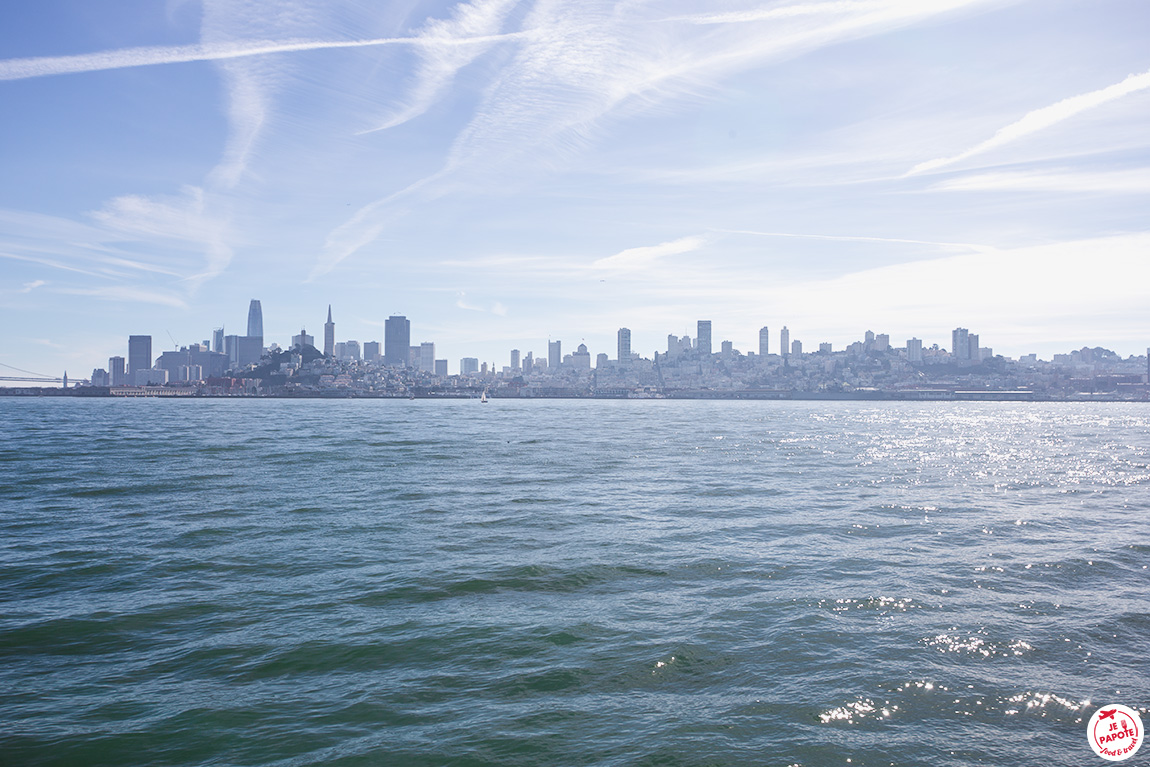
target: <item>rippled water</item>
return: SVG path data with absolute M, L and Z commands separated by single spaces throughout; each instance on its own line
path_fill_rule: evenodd
M 474 765 L 720 765 L 1087 764 L 1096 761 L 1085 740 L 1085 722 L 1100 704 L 1124 703 L 1145 712 L 1150 696 L 1150 406 L 1135 404 L 564 401 L 129 401 L 2 398 L 0 407 L 0 764 Z

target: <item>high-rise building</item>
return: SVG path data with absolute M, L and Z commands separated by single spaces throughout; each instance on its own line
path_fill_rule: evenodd
M 129 344 L 127 377 L 129 382 L 134 382 L 136 377 L 136 371 L 151 369 L 153 365 L 151 355 L 152 339 L 150 335 L 130 335 Z
M 434 374 L 438 377 L 446 377 L 448 374 L 448 360 L 444 359 L 436 359 L 434 362 Z
M 331 305 L 329 305 L 327 320 L 324 326 L 324 356 L 331 358 L 335 356 L 335 325 L 332 319 Z
M 219 353 L 224 353 L 224 328 L 222 326 L 213 330 L 212 345 L 212 351 Z
M 802 342 L 797 339 L 791 342 L 791 352 L 792 356 L 801 357 L 803 352 L 802 351 Z
M 631 330 L 625 327 L 618 330 L 617 339 L 617 359 L 619 363 L 628 363 L 631 359 Z
M 551 371 L 554 371 L 560 367 L 562 361 L 561 346 L 561 341 L 558 340 L 554 341 L 549 341 L 548 348 L 548 366 Z
M 595 367 L 598 369 L 605 369 L 609 362 L 609 356 L 605 353 L 600 353 L 596 355 L 596 360 Z
M 923 363 L 923 344 L 921 340 L 916 338 L 907 339 L 907 358 L 909 363 Z
M 314 346 L 314 337 L 306 333 L 306 329 L 301 329 L 300 334 L 292 337 L 292 347 Z
M 468 357 L 460 359 L 460 374 L 465 375 L 476 374 L 479 369 L 479 362 L 478 358 Z
M 261 304 L 259 300 L 254 299 L 250 301 L 247 325 L 247 336 L 253 338 L 259 338 L 259 344 L 262 353 L 263 343 L 263 321 Z
M 878 352 L 887 352 L 890 348 L 890 341 L 889 334 L 882 333 L 884 334 L 877 334 L 874 339 L 873 345 L 873 349 Z
M 721 354 L 725 356 L 730 356 L 734 354 L 733 342 L 727 340 L 722 341 L 720 346 Z
M 512 370 L 520 370 L 520 349 L 512 349 L 510 357 L 511 364 L 510 366 Z
M 824 355 L 829 355 L 833 352 L 833 347 L 831 343 L 827 342 L 823 342 L 819 344 L 819 354 Z
M 110 386 L 123 386 L 127 384 L 128 380 L 126 373 L 125 358 L 118 356 L 109 357 L 109 366 L 108 366 L 110 382 Z
M 953 359 L 963 361 L 970 360 L 969 330 L 965 328 L 957 328 L 952 331 L 952 355 Z
M 571 355 L 572 365 L 579 370 L 590 370 L 591 366 L 590 361 L 590 354 L 585 344 L 581 344 L 577 347 L 577 351 Z
M 769 328 L 766 325 L 759 330 L 759 354 L 762 358 L 768 356 L 769 352 Z
M 434 374 L 435 350 L 435 345 L 431 342 L 422 342 L 419 347 L 419 370 Z
M 790 352 L 790 333 L 788 328 L 784 325 L 780 333 L 780 355 L 787 356 Z
M 385 323 L 384 356 L 384 364 L 402 367 L 408 365 L 410 344 L 410 322 L 405 316 L 390 316 Z
M 523 359 L 522 368 L 524 372 L 531 373 L 534 371 L 535 361 L 532 351 L 528 351 Z
M 359 341 L 354 340 L 347 340 L 344 345 L 345 348 L 344 359 L 357 361 L 360 360 L 361 353 Z
M 979 342 L 979 338 L 978 334 L 970 333 L 968 336 L 968 349 L 969 347 L 968 358 L 971 360 L 977 362 L 981 361 Z
M 696 349 L 703 355 L 710 355 L 712 352 L 711 320 L 699 320 L 697 323 L 697 334 Z
M 363 357 L 365 362 L 378 362 L 381 358 L 380 343 L 376 341 L 364 342 L 363 349 Z

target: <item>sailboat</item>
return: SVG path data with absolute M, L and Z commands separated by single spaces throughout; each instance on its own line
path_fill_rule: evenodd
M 482 393 L 481 395 L 480 402 L 483 403 L 487 403 L 488 401 L 487 392 L 486 388 Z

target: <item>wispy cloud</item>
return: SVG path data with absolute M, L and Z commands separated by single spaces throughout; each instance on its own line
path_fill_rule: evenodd
M 199 250 L 203 255 L 203 265 L 182 264 L 183 269 L 173 270 L 170 264 L 162 271 L 182 273 L 193 288 L 204 281 L 221 273 L 229 264 L 233 254 L 227 239 L 227 224 L 224 219 L 208 210 L 204 190 L 199 187 L 185 186 L 180 195 L 146 197 L 138 195 L 124 195 L 108 201 L 104 207 L 89 214 L 92 219 L 98 222 L 110 232 L 138 240 L 164 240 L 175 241 Z
M 176 46 L 152 46 L 64 56 L 23 58 L 0 60 L 0 80 L 14 80 L 150 66 L 227 60 L 308 51 L 386 46 L 431 47 L 438 48 L 485 46 L 497 42 L 517 39 L 515 34 L 444 37 L 426 36 L 337 41 L 329 40 L 288 40 L 278 41 L 256 40 Z
M 831 235 L 804 233 L 772 232 L 749 230 L 715 229 L 716 232 L 767 237 L 836 241 L 849 242 L 867 242 L 924 245 L 935 246 L 945 248 L 955 248 L 976 251 L 987 250 L 984 246 L 969 243 L 943 242 L 903 238 L 848 235 Z
M 931 190 L 958 191 L 1012 191 L 1080 193 L 1141 194 L 1150 193 L 1150 169 L 1141 168 L 1121 171 L 1070 171 L 1058 172 L 1032 171 L 981 173 L 949 178 L 931 186 Z
M 908 172 L 908 176 L 940 169 L 1013 142 L 1037 132 L 1051 127 L 1086 111 L 1139 91 L 1150 88 L 1150 71 L 1140 74 L 1132 74 L 1119 83 L 1098 90 L 1064 99 L 1052 105 L 1031 111 L 1017 121 L 1000 129 L 990 138 L 956 155 L 934 159 L 917 164 Z
M 133 286 L 108 286 L 99 288 L 62 288 L 55 292 L 69 295 L 88 296 L 111 301 L 153 304 L 181 308 L 187 308 L 187 303 L 181 296 L 168 292 Z
M 511 35 L 498 34 L 509 12 L 519 4 L 519 0 L 476 0 L 456 6 L 451 18 L 430 20 L 413 37 L 421 43 L 416 49 L 421 63 L 415 77 L 416 82 L 405 103 L 380 124 L 360 132 L 367 133 L 395 127 L 424 113 L 436 100 L 460 70 L 474 61 L 496 43 L 515 38 Z M 462 41 L 469 41 L 467 45 L 457 44 Z
M 470 174 L 487 185 L 494 176 L 525 167 L 549 169 L 565 167 L 595 142 L 605 121 L 659 109 L 674 101 L 704 99 L 722 77 L 771 61 L 784 59 L 830 45 L 882 33 L 959 9 L 1003 0 L 942 0 L 928 4 L 912 0 L 856 0 L 769 7 L 744 12 L 772 24 L 746 24 L 744 15 L 708 14 L 667 18 L 645 3 L 584 2 L 576 5 L 560 0 L 536 0 L 520 23 L 518 43 L 483 94 L 482 102 L 456 137 L 441 169 L 415 184 L 359 209 L 354 216 L 331 232 L 311 278 L 323 274 L 379 236 L 395 215 L 394 206 L 417 191 L 424 200 L 446 195 L 449 176 Z M 420 82 L 410 103 L 421 109 L 460 60 L 440 59 Z M 485 5 L 485 23 L 497 17 L 502 4 Z
M 648 268 L 661 258 L 696 251 L 706 243 L 705 239 L 698 236 L 690 236 L 652 246 L 645 246 L 626 249 L 614 255 L 594 261 L 591 267 L 613 271 L 627 271 Z
M 30 293 L 35 289 L 44 285 L 49 284 L 44 280 L 33 280 L 35 281 L 26 282 L 19 291 L 21 293 Z

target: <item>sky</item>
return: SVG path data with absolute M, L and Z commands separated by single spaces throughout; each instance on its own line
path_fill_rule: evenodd
M 1098 344 L 1124 355 L 1144 354 L 1150 339 L 1150 5 L 1142 0 L 478 0 L 451 2 L 339 0 L 41 0 L 0 5 L 0 376 L 85 376 L 127 350 L 128 334 L 151 334 L 154 354 L 210 338 L 216 326 L 242 336 L 251 298 L 262 300 L 265 341 L 286 345 L 301 328 L 320 337 L 330 303 L 338 340 L 381 341 L 387 315 L 408 316 L 414 344 L 430 340 L 455 373 L 464 355 L 506 366 L 512 347 L 546 357 L 548 339 L 614 356 L 617 328 L 632 329 L 632 348 L 646 356 L 665 349 L 667 334 L 694 335 L 698 318 L 713 321 L 713 339 L 755 352 L 760 327 L 769 326 L 774 351 L 783 325 L 809 349 L 830 341 L 837 350 L 872 331 L 949 347 L 951 329 L 966 326 L 1000 355 L 1052 354 Z

